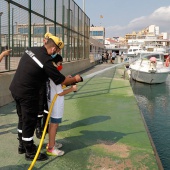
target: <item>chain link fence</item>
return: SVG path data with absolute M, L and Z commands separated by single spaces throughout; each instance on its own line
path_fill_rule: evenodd
M 24 52 L 26 48 L 36 46 L 43 46 L 43 38 L 45 33 L 49 32 L 57 36 L 63 40 L 65 46 L 61 53 L 63 57 L 64 61 L 83 60 L 81 59 L 89 58 L 89 38 L 90 20 L 78 5 L 72 0 L 21 0 L 0 0 L 0 53 L 6 49 L 12 49 L 10 56 L 4 57 L 0 65 L 0 72 L 4 72 L 13 71 L 17 69 L 18 63 Z

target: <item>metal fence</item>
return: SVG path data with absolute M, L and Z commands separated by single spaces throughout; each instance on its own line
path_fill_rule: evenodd
M 16 70 L 19 61 L 24 52 L 27 47 L 39 46 L 43 46 L 43 37 L 46 32 L 50 32 L 63 40 L 65 46 L 61 53 L 65 61 L 79 60 L 84 59 L 89 57 L 89 38 L 90 20 L 78 5 L 72 0 L 0 0 L 0 53 L 5 49 L 12 49 L 10 56 L 6 57 L 1 61 L 0 68 L 0 72 L 3 72 Z

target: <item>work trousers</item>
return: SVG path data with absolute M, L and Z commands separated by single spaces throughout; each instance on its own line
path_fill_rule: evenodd
M 37 115 L 39 110 L 38 107 L 39 106 L 38 99 L 34 98 L 28 98 L 24 99 L 13 95 L 13 97 L 16 103 L 16 107 L 18 116 L 18 133 L 19 133 L 21 137 L 21 133 L 22 135 L 22 140 L 28 142 L 33 140 L 33 137 L 37 121 Z
M 37 127 L 44 127 L 44 121 L 46 121 L 46 115 L 48 114 L 44 113 L 44 110 L 48 110 L 47 100 L 46 91 L 46 82 L 43 84 L 42 85 L 39 91 L 39 107 L 38 116 Z M 41 120 L 43 117 L 43 125 L 41 125 Z

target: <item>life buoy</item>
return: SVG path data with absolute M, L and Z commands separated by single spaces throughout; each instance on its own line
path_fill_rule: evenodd
M 165 66 L 168 67 L 169 67 L 169 62 L 170 58 L 168 56 L 165 62 Z

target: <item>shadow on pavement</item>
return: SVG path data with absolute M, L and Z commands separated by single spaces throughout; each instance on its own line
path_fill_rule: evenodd
M 91 117 L 81 120 L 74 122 L 71 124 L 66 125 L 62 125 L 59 127 L 59 131 L 64 131 L 79 127 L 84 126 L 85 126 L 101 122 L 111 119 L 111 117 L 109 116 L 94 116 L 92 117 Z

